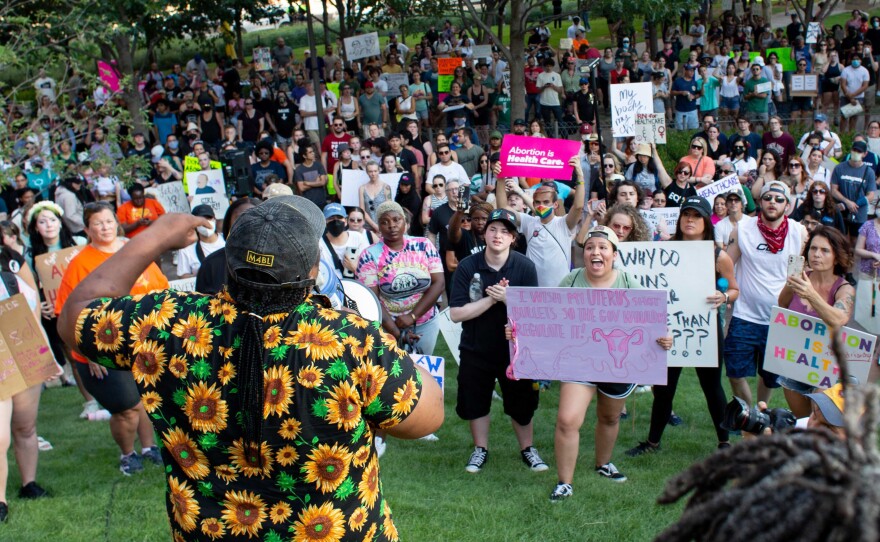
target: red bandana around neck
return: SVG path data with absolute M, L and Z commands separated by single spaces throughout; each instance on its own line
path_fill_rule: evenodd
M 787 217 L 783 217 L 782 223 L 776 229 L 772 229 L 764 222 L 763 217 L 759 215 L 757 223 L 760 232 L 767 242 L 770 252 L 775 254 L 784 248 L 785 239 L 788 232 L 789 225 Z

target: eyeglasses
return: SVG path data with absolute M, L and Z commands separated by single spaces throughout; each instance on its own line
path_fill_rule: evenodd
M 802 167 L 800 163 L 790 163 L 789 166 L 789 168 L 793 169 L 797 169 Z
M 245 105 L 253 105 L 253 102 L 245 102 Z
M 446 185 L 443 183 L 439 183 L 437 184 L 436 184 L 431 185 L 435 188 L 442 188 Z
M 815 195 L 820 194 L 825 194 L 828 192 L 824 189 L 820 188 L 815 188 L 810 190 L 810 193 Z
M 690 148 L 693 149 L 703 149 L 703 146 L 701 145 L 691 145 Z
M 677 172 L 678 175 L 691 175 L 691 171 L 689 170 L 682 170 Z
M 603 167 L 607 169 L 612 169 L 616 166 L 613 164 L 604 164 Z
M 769 194 L 762 196 L 762 201 L 769 202 L 773 201 L 774 202 L 778 204 L 782 204 L 787 202 L 786 198 L 782 196 L 775 196 L 775 197 Z

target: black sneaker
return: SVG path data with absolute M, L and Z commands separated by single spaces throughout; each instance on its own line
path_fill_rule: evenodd
M 679 416 L 677 414 L 673 413 L 674 414 L 671 414 L 668 421 L 668 425 L 675 427 L 675 426 L 679 426 L 684 424 L 684 420 Z
M 551 503 L 557 503 L 562 501 L 572 496 L 573 494 L 573 490 L 571 485 L 565 483 L 559 482 L 551 493 L 549 498 Z
M 627 481 L 627 477 L 618 471 L 616 467 L 610 462 L 600 467 L 596 467 L 595 469 L 598 474 L 615 482 L 621 483 Z
M 19 492 L 19 498 L 26 499 L 36 499 L 49 496 L 48 492 L 40 486 L 35 482 L 30 482 L 21 488 Z
M 164 467 L 164 465 L 158 446 L 151 446 L 147 451 L 142 453 L 141 457 L 144 464 L 149 463 L 155 466 Z
M 534 446 L 529 446 L 521 451 L 522 461 L 534 472 L 542 472 L 549 469 L 548 465 L 540 457 L 537 450 Z
M 655 445 L 648 442 L 649 441 L 643 441 L 645 442 L 640 442 L 637 446 L 630 449 L 625 452 L 626 455 L 630 457 L 637 457 L 644 454 L 656 452 L 660 450 L 660 444 Z
M 721 442 L 717 445 L 717 449 L 720 450 L 727 449 L 731 447 L 731 443 L 727 441 L 725 442 Z
M 4 523 L 7 521 L 8 517 L 8 507 L 7 503 L 3 502 L 0 502 L 0 523 Z
M 466 466 L 465 470 L 470 473 L 479 473 L 484 466 L 487 460 L 488 454 L 488 450 L 485 448 L 477 446 L 472 453 Z
M 129 476 L 135 473 L 143 471 L 143 465 L 140 456 L 134 452 L 126 456 L 122 456 L 120 459 L 119 469 L 122 474 L 126 476 Z

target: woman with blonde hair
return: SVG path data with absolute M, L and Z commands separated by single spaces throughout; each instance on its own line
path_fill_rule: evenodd
M 680 159 L 679 163 L 685 163 L 691 167 L 691 175 L 698 183 L 709 184 L 713 181 L 716 170 L 714 161 L 708 155 L 709 146 L 706 140 L 702 137 L 697 136 L 691 139 L 689 149 L 689 153 Z

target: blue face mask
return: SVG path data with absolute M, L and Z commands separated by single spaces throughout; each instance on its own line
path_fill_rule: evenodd
M 856 59 L 854 59 L 853 61 L 852 59 L 851 66 L 855 68 L 856 68 L 860 67 L 861 63 L 860 60 Z
M 179 146 L 179 142 L 177 141 L 173 141 L 168 143 L 169 148 L 173 150 L 177 150 Z

